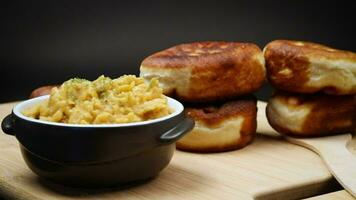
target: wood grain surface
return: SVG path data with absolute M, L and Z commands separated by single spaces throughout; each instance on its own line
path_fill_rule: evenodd
M 340 190 L 342 191 L 338 191 L 325 194 L 316 196 L 314 197 L 308 198 L 305 200 L 354 200 L 354 199 L 349 193 L 344 190 Z
M 21 156 L 17 141 L 14 137 L 6 135 L 0 132 L 0 192 L 6 197 L 20 199 L 38 200 L 65 199 L 159 199 L 297 199 L 314 196 L 339 189 L 338 185 L 320 159 L 316 154 L 309 150 L 286 142 L 277 136 L 268 136 L 258 135 L 252 144 L 241 150 L 223 153 L 207 154 L 199 154 L 176 151 L 170 164 L 157 178 L 141 183 L 102 189 L 82 189 L 65 187 L 39 178 L 27 168 Z M 14 104 L 1 104 L 0 109 L 0 119 L 10 112 Z M 262 106 L 259 112 L 259 117 L 264 116 L 264 111 Z
M 342 186 L 345 190 L 355 198 L 356 198 L 356 164 L 355 143 L 356 138 L 353 138 L 353 133 L 346 133 L 342 134 L 322 137 L 308 138 L 295 138 L 287 136 L 284 137 L 288 142 L 305 147 L 313 151 L 319 155 L 323 159 L 325 164 L 333 176 Z M 269 124 L 264 116 L 259 115 L 258 118 L 259 125 L 258 132 L 266 132 L 272 134 L 278 134 Z M 263 102 L 260 102 L 259 107 L 261 109 L 266 109 L 267 104 Z

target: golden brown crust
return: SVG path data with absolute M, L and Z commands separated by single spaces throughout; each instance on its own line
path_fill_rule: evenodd
M 204 123 L 209 126 L 214 126 L 218 125 L 223 121 L 232 117 L 242 116 L 254 116 L 256 111 L 256 106 L 257 100 L 252 96 L 248 96 L 244 97 L 241 97 L 237 100 L 230 101 L 226 102 L 218 102 L 207 104 L 186 105 L 185 112 L 186 110 L 187 115 L 191 117 Z
M 279 132 L 288 136 L 301 137 L 315 137 L 351 132 L 356 130 L 356 95 L 333 96 L 324 94 L 303 95 L 299 94 L 293 94 L 279 91 L 275 93 L 269 101 L 266 111 L 267 118 L 271 126 Z M 290 117 L 288 112 L 295 112 L 302 117 L 295 116 L 292 120 L 293 125 L 289 124 L 288 120 L 282 120 Z M 279 109 L 275 107 L 279 105 Z
M 29 97 L 29 98 L 33 98 L 41 96 L 47 95 L 51 93 L 52 88 L 57 87 L 59 86 L 57 85 L 50 85 L 46 86 L 43 86 L 36 89 L 32 91 Z
M 187 70 L 186 74 L 188 81 L 180 85 L 172 85 L 173 89 L 169 90 L 166 95 L 174 97 L 182 101 L 191 102 L 205 102 L 226 99 L 230 99 L 234 97 L 252 93 L 258 90 L 262 85 L 265 79 L 264 59 L 261 50 L 255 44 L 249 43 L 225 42 L 196 42 L 194 43 L 178 45 L 154 54 L 144 59 L 141 65 L 141 76 L 145 77 L 148 72 L 156 75 L 152 76 L 160 77 L 163 72 L 168 71 L 172 72 L 172 79 L 178 79 L 181 77 L 176 77 L 175 71 L 180 71 Z M 166 83 L 160 80 L 164 84 L 173 84 L 171 83 Z
M 320 91 L 330 94 L 356 94 L 356 53 L 335 49 L 319 44 L 308 42 L 285 40 L 275 40 L 266 45 L 264 49 L 264 55 L 266 63 L 267 75 L 268 81 L 275 87 L 279 89 L 291 92 L 306 93 L 314 93 Z M 342 75 L 347 74 L 347 83 L 348 87 L 343 86 L 346 84 L 336 84 L 337 80 L 333 79 L 337 72 Z M 330 72 L 330 77 L 328 72 Z
M 204 105 L 192 107 L 187 107 L 186 110 L 187 115 L 193 118 L 200 126 L 200 130 L 196 132 L 195 127 L 190 134 L 196 134 L 196 137 L 188 136 L 192 139 L 200 140 L 198 141 L 181 140 L 177 142 L 177 148 L 184 151 L 201 152 L 220 152 L 242 148 L 252 142 L 256 132 L 257 123 L 256 119 L 257 111 L 257 103 L 256 99 L 252 97 L 248 97 L 240 100 L 236 100 L 225 103 L 221 103 L 213 105 Z M 232 126 L 228 123 L 240 124 L 240 119 L 242 119 L 242 123 L 239 130 L 234 128 L 237 128 Z M 223 131 L 215 131 L 213 129 L 222 127 L 227 128 Z

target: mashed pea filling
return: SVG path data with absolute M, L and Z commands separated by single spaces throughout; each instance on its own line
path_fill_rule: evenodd
M 102 76 L 93 81 L 75 78 L 65 82 L 58 88 L 53 88 L 49 99 L 39 104 L 24 111 L 24 115 L 33 118 L 48 121 L 75 124 L 111 124 L 135 122 L 158 118 L 169 114 L 173 111 L 168 106 L 166 97 L 162 94 L 162 90 L 157 79 L 152 79 L 149 83 L 145 83 L 144 80 L 133 75 L 125 75 L 116 79 L 112 79 Z

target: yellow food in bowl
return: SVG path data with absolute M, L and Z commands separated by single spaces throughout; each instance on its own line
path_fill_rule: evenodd
M 24 115 L 33 118 L 48 121 L 75 124 L 110 124 L 136 122 L 162 117 L 172 113 L 172 109 L 168 106 L 166 97 L 162 94 L 162 90 L 157 79 L 152 79 L 149 83 L 145 83 L 144 80 L 133 75 L 125 75 L 116 79 L 112 79 L 102 76 L 92 82 L 84 79 L 71 79 L 65 82 L 58 88 L 53 88 L 50 95 L 49 99 L 39 104 L 24 111 Z

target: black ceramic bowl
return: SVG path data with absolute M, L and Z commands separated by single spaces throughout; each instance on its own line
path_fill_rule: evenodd
M 185 117 L 182 104 L 172 98 L 168 98 L 168 105 L 175 110 L 173 113 L 167 116 L 157 119 L 140 122 L 120 124 L 90 125 L 69 124 L 49 122 L 35 119 L 24 116 L 21 112 L 25 109 L 34 105 L 48 98 L 50 96 L 43 96 L 25 101 L 15 106 L 11 114 L 4 118 L 2 122 L 2 128 L 4 132 L 10 135 L 15 135 L 19 142 L 22 154 L 27 164 L 32 171 L 41 176 L 63 184 L 75 186 L 88 187 L 107 186 L 139 180 L 145 179 L 156 176 L 160 171 L 166 167 L 172 158 L 175 147 L 175 142 L 187 132 L 191 130 L 194 125 L 194 121 Z

